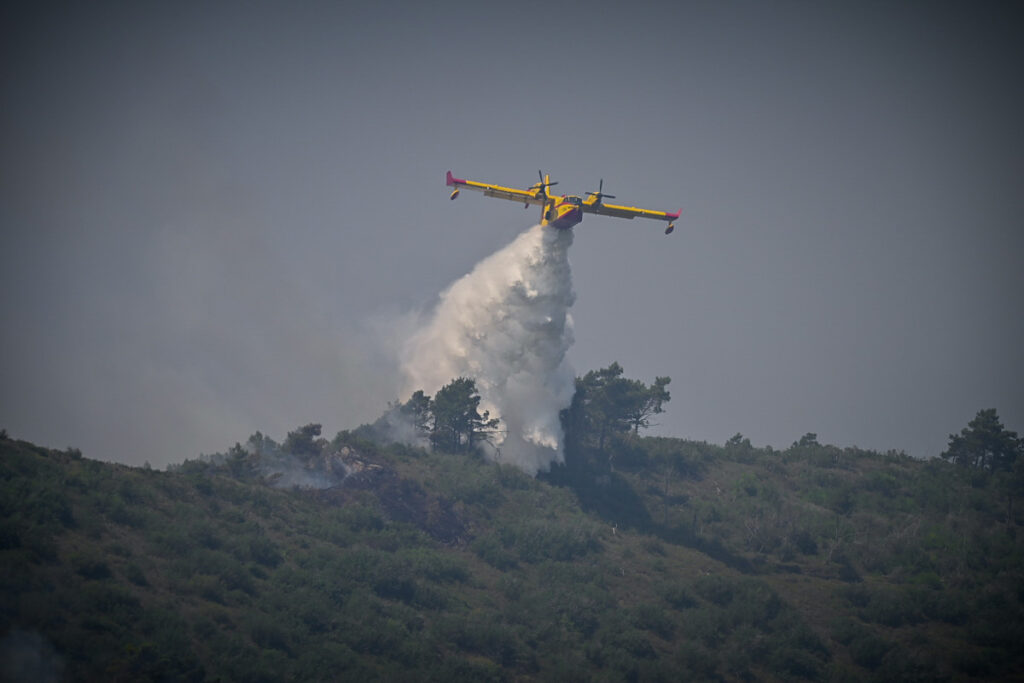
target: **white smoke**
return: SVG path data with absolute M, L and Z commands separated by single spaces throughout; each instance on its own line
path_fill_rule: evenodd
M 517 237 L 511 244 L 483 260 L 441 294 L 440 301 L 431 318 L 411 335 L 404 347 L 401 358 L 406 379 L 405 396 L 420 388 L 430 396 L 457 377 L 474 378 L 481 398 L 481 408 L 500 418 L 503 435 L 492 458 L 515 465 L 532 475 L 549 468 L 552 462 L 563 462 L 563 434 L 558 413 L 570 404 L 574 390 L 574 373 L 564 358 L 573 341 L 573 325 L 569 310 L 575 299 L 567 253 L 573 239 L 572 230 L 559 230 L 537 225 Z

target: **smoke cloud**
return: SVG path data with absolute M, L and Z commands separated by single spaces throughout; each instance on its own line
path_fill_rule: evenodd
M 573 342 L 573 325 L 569 310 L 575 299 L 567 254 L 574 237 L 572 231 L 547 228 L 536 225 L 517 237 L 512 243 L 488 257 L 443 292 L 432 316 L 409 337 L 401 353 L 406 397 L 418 388 L 431 395 L 456 377 L 474 378 L 481 398 L 481 408 L 500 418 L 503 433 L 491 458 L 514 465 L 531 474 L 548 469 L 552 462 L 563 462 L 563 434 L 558 413 L 570 404 L 574 390 L 574 373 L 566 361 L 566 352 Z

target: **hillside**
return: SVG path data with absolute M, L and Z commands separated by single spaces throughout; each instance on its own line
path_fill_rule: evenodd
M 0 443 L 0 621 L 4 675 L 11 680 L 559 680 L 1024 680 L 1024 571 L 1020 508 L 1013 509 L 997 477 L 942 462 L 822 445 L 810 434 L 785 451 L 755 448 L 739 435 L 723 446 L 666 438 L 620 437 L 606 448 L 570 452 L 569 464 L 537 479 L 467 454 L 452 455 L 372 442 L 343 431 L 333 441 L 273 444 L 277 470 L 267 455 L 240 448 L 164 472 L 109 464 L 4 438 Z

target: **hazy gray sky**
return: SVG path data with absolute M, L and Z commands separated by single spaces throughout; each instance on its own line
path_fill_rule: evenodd
M 1024 268 L 1024 53 L 1015 3 L 642 3 L 438 3 L 386 2 L 52 3 L 5 3 L 0 34 L 0 313 L 2 320 L 0 424 L 14 436 L 56 447 L 79 446 L 88 457 L 158 466 L 227 447 L 258 429 L 277 438 L 302 423 L 323 422 L 327 434 L 374 419 L 397 394 L 399 379 L 378 334 L 410 311 L 431 306 L 446 285 L 537 221 L 535 211 L 472 194 L 450 203 L 443 173 L 525 187 L 542 167 L 569 193 L 595 189 L 600 178 L 621 203 L 684 211 L 674 236 L 664 237 L 661 223 L 590 216 L 578 227 L 570 255 L 577 295 L 572 363 L 579 373 L 619 361 L 633 377 L 672 376 L 672 398 L 657 433 L 720 442 L 740 431 L 758 445 L 785 447 L 809 430 L 832 443 L 933 455 L 981 408 L 996 407 L 1008 428 L 1023 431 Z

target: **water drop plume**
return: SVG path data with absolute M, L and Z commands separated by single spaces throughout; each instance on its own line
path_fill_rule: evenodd
M 442 293 L 434 313 L 407 339 L 402 356 L 406 396 L 419 388 L 431 395 L 457 376 L 474 378 L 481 398 L 481 408 L 500 418 L 502 430 L 489 457 L 515 465 L 532 474 L 549 469 L 552 462 L 563 462 L 563 434 L 558 413 L 570 404 L 574 390 L 574 373 L 566 361 L 566 352 L 573 342 L 573 327 L 569 310 L 574 300 L 568 251 L 573 239 L 572 230 L 558 230 L 537 225 L 518 236 L 512 243 L 486 258 Z

